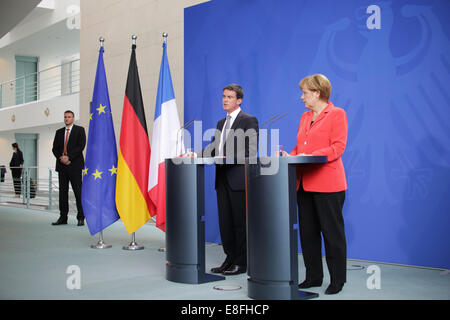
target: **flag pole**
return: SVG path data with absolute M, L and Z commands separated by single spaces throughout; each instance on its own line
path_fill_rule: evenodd
M 142 246 L 136 243 L 135 236 L 135 232 L 132 233 L 132 238 L 131 243 L 127 246 L 123 246 L 123 250 L 140 250 L 144 249 L 144 246 Z M 136 45 L 137 35 L 132 35 L 132 43 L 135 47 Z
M 113 245 L 104 243 L 103 238 L 103 233 L 101 230 L 99 233 L 99 240 L 97 244 L 95 244 L 91 245 L 91 248 L 98 249 L 102 249 L 111 248 L 112 246 Z
M 99 233 L 99 240 L 96 245 L 95 243 L 89 247 L 96 249 L 103 249 L 110 248 L 113 246 L 109 244 L 106 244 L 103 240 L 103 233 L 101 230 Z M 99 38 L 100 46 L 103 47 L 104 47 L 104 43 L 105 39 L 102 37 Z
M 165 32 L 162 34 L 163 38 L 163 43 L 166 44 L 167 44 L 167 41 L 168 33 Z M 162 247 L 157 250 L 160 252 L 166 252 L 166 248 L 164 247 Z
M 132 238 L 131 243 L 127 246 L 123 246 L 123 250 L 140 250 L 144 249 L 144 246 L 137 244 L 135 240 L 135 232 L 132 233 Z

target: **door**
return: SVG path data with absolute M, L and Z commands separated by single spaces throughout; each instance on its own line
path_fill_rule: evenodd
M 16 133 L 15 137 L 17 144 L 18 142 L 19 148 L 23 152 L 24 161 L 23 167 L 37 167 L 37 148 L 38 134 L 30 134 Z M 37 185 L 37 168 L 32 168 L 34 169 L 30 169 L 30 175 L 31 177 Z
M 38 85 L 37 80 L 37 65 L 38 59 L 37 57 L 15 56 L 16 62 L 16 104 L 21 104 L 37 100 L 37 89 Z

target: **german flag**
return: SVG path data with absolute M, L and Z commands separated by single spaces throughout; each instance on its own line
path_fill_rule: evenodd
M 155 213 L 155 209 L 147 192 L 149 172 L 149 165 L 151 153 L 144 109 L 135 53 L 136 45 L 133 44 L 127 80 L 122 118 L 118 159 L 116 187 L 116 206 L 119 214 L 127 230 L 130 235 L 147 222 Z

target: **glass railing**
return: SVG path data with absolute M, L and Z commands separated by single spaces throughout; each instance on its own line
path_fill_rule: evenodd
M 80 59 L 69 62 L 17 78 L 16 79 L 0 83 L 0 107 L 5 107 L 17 105 L 35 101 L 42 100 L 79 92 L 80 88 Z
M 59 192 L 58 175 L 54 168 L 50 168 L 30 166 L 20 167 L 22 170 L 22 174 L 20 178 L 13 178 L 9 167 L 4 167 L 4 173 L 0 178 L 0 204 L 31 209 L 59 212 Z M 70 185 L 69 186 L 69 213 L 77 212 L 75 197 Z M 18 167 L 10 167 L 14 169 Z
M 59 189 L 58 174 L 54 168 L 32 166 L 14 167 L 7 167 L 0 164 L 0 205 L 17 207 L 27 209 L 48 211 L 52 212 L 59 213 Z M 76 200 L 70 183 L 68 196 L 69 202 L 69 215 L 77 216 Z M 11 169 L 16 169 L 21 167 L 22 171 L 21 177 L 17 179 L 12 177 Z M 148 224 L 155 224 L 156 215 L 149 220 Z

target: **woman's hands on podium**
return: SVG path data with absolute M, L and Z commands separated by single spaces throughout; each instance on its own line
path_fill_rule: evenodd
M 279 156 L 289 156 L 291 155 L 286 152 L 287 151 L 282 150 L 278 150 L 280 151 L 277 153 Z
M 276 154 L 279 156 L 291 156 L 290 154 L 283 150 L 278 150 L 280 151 Z M 309 154 L 302 153 L 298 154 L 295 156 L 310 156 L 313 154 Z

